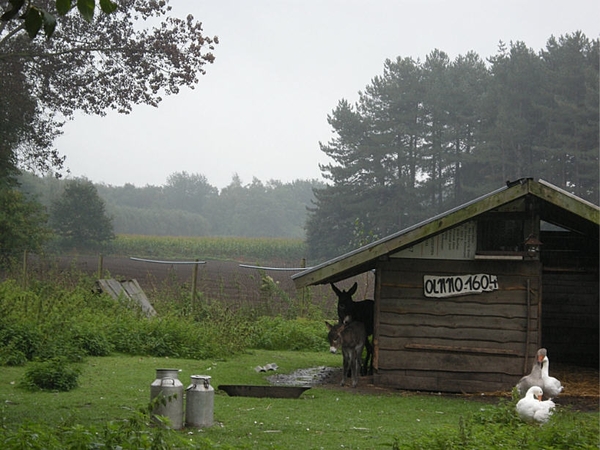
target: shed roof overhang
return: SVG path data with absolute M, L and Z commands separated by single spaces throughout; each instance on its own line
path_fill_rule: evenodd
M 588 202 L 542 180 L 536 181 L 529 178 L 524 178 L 462 205 L 391 235 L 292 276 L 296 288 L 339 281 L 374 269 L 378 261 L 387 259 L 390 255 L 421 241 L 522 197 L 533 196 L 540 199 L 540 219 L 582 234 L 598 237 L 600 221 L 600 207 Z

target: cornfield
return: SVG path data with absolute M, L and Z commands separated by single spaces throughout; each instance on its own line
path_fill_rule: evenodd
M 159 258 L 164 259 L 171 258 L 237 260 L 242 256 L 245 261 L 252 261 L 262 264 L 273 264 L 300 265 L 302 260 L 306 255 L 306 245 L 301 239 L 277 238 L 209 237 L 178 237 L 134 235 L 118 235 L 111 245 L 111 253 L 116 256 L 133 256 L 145 258 Z

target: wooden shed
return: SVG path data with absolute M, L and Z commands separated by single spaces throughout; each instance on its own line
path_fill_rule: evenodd
M 375 272 L 374 384 L 407 389 L 452 392 L 486 392 L 511 389 L 521 376 L 530 371 L 536 351 L 541 346 L 546 347 L 551 361 L 597 367 L 599 360 L 599 289 L 598 276 L 600 208 L 542 180 L 521 179 L 459 207 L 293 276 L 297 288 L 340 281 L 368 271 Z

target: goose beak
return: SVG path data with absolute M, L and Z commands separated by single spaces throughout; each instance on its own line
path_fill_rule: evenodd
M 537 397 L 538 401 L 540 401 L 541 403 L 543 396 L 542 394 L 538 394 Z

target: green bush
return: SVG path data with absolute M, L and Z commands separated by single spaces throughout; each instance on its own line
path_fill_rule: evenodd
M 47 334 L 47 338 L 39 348 L 34 356 L 33 360 L 38 362 L 54 360 L 63 360 L 72 363 L 83 362 L 86 355 L 85 351 L 78 346 L 69 336 L 68 330 L 56 330 Z
M 0 312 L 4 318 L 0 322 L 0 364 L 7 365 L 23 364 L 23 354 L 28 361 L 42 361 L 58 358 L 63 358 L 72 362 L 82 361 L 86 356 L 106 356 L 114 350 L 110 340 L 105 331 L 108 325 L 114 322 L 119 316 L 136 317 L 136 312 L 129 310 L 106 295 L 98 295 L 93 292 L 93 280 L 82 276 L 77 285 L 72 285 L 73 280 L 56 278 L 54 283 L 30 279 L 27 290 L 13 280 L 8 280 L 0 284 Z
M 198 359 L 221 357 L 243 351 L 246 347 L 246 337 L 249 333 L 245 330 L 246 322 L 236 315 L 231 319 L 225 320 L 219 316 L 212 314 L 207 316 L 201 321 L 196 321 L 190 317 L 183 317 L 171 315 L 162 318 L 144 319 L 138 319 L 130 317 L 124 317 L 114 321 L 109 327 L 106 333 L 114 347 L 115 351 L 128 354 L 162 357 L 176 357 Z
M 281 317 L 268 317 L 264 316 L 259 318 L 255 323 L 253 338 L 250 345 L 254 349 L 277 350 L 312 351 L 326 351 L 328 348 L 326 327 L 322 321 L 315 321 L 303 319 L 287 320 Z
M 46 361 L 33 363 L 26 369 L 22 386 L 30 390 L 69 391 L 78 386 L 78 380 L 81 370 L 61 358 L 57 358 Z
M 40 330 L 33 323 L 16 323 L 8 324 L 5 320 L 0 323 L 0 344 L 3 346 L 0 357 L 1 364 L 12 365 L 22 365 L 20 364 L 10 364 L 4 361 L 5 358 L 12 359 L 11 355 L 15 356 L 19 355 L 16 360 L 20 360 L 23 356 L 26 360 L 32 360 L 34 356 L 38 351 L 43 340 Z
M 109 356 L 113 347 L 109 340 L 106 336 L 104 332 L 85 327 L 80 325 L 81 326 L 74 327 L 71 331 L 71 339 L 76 346 L 85 352 L 86 355 L 91 356 Z
M 153 297 L 159 299 L 154 306 L 159 313 L 158 317 L 150 318 L 140 315 L 138 310 L 132 309 L 103 295 L 93 294 L 93 280 L 83 277 L 77 285 L 31 281 L 28 290 L 13 282 L 0 283 L 0 293 L 5 292 L 11 303 L 0 298 L 0 310 L 6 311 L 8 319 L 0 323 L 0 340 L 4 345 L 4 352 L 0 352 L 0 364 L 23 364 L 23 353 L 28 361 L 45 361 L 59 358 L 71 362 L 80 362 L 87 356 L 105 356 L 114 351 L 126 354 L 162 357 L 175 357 L 201 359 L 230 356 L 250 348 L 288 350 L 326 351 L 326 329 L 321 320 L 310 320 L 303 318 L 306 307 L 292 307 L 295 300 L 289 299 L 290 311 L 294 311 L 293 317 L 271 317 L 254 308 L 228 306 L 202 298 L 190 302 L 188 290 L 169 286 L 160 292 L 155 292 Z
M 21 366 L 26 364 L 27 360 L 27 356 L 21 351 L 11 342 L 7 345 L 3 345 L 0 349 L 0 365 L 13 366 Z

